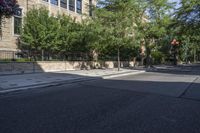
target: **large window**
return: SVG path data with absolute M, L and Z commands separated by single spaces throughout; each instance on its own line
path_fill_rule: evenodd
M 92 16 L 92 0 L 89 0 L 89 16 Z
M 58 0 L 51 0 L 51 4 L 58 5 Z
M 15 34 L 19 35 L 21 30 L 22 22 L 22 9 L 21 8 L 17 8 L 14 13 L 14 34 L 17 35 Z
M 82 0 L 77 0 L 77 13 L 82 13 Z
M 48 0 L 44 0 L 42 1 L 48 2 Z
M 64 8 L 67 8 L 67 0 L 60 0 L 60 6 Z
M 75 11 L 75 0 L 69 0 L 69 10 L 74 11 Z

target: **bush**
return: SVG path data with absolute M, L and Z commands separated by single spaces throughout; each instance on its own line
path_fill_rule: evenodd
M 159 64 L 163 63 L 164 58 L 164 54 L 158 51 L 156 51 L 152 52 L 151 56 L 152 54 L 153 64 Z

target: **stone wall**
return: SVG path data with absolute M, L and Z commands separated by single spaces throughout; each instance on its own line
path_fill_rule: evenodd
M 108 68 L 117 68 L 117 62 L 115 61 L 96 62 L 92 61 L 87 61 L 89 62 L 83 61 L 39 61 L 37 62 L 0 62 L 0 75 L 13 74 L 33 73 L 36 72 L 46 72 L 59 71 L 74 70 L 89 69 Z M 122 61 L 121 63 L 121 67 L 132 67 L 134 66 L 134 62 Z

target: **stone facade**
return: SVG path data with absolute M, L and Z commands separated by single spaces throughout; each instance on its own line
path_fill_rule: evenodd
M 78 0 L 75 0 L 75 2 L 74 6 L 75 10 L 74 11 L 70 11 L 69 8 L 69 0 L 66 0 L 67 6 L 67 8 L 65 8 L 61 7 L 61 0 L 58 0 L 58 4 L 56 5 L 51 3 L 51 1 L 56 1 L 54 0 L 18 0 L 18 5 L 19 3 L 21 10 L 22 8 L 22 19 L 25 14 L 26 14 L 27 10 L 31 9 L 34 6 L 38 7 L 39 6 L 43 6 L 47 8 L 52 15 L 60 14 L 64 14 L 69 15 L 74 18 L 78 21 L 82 21 L 80 20 L 84 19 L 85 15 L 89 15 L 89 10 L 88 6 L 89 4 L 89 0 L 82 0 L 82 13 L 77 13 L 76 2 Z M 4 50 L 7 51 L 18 51 L 18 48 L 17 43 L 19 35 L 14 34 L 14 17 L 10 17 L 12 18 L 5 18 L 3 23 L 2 26 L 2 35 L 0 39 L 0 51 Z M 95 4 L 95 2 L 92 3 Z

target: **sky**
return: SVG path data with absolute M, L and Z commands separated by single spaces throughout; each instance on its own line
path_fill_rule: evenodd
M 179 8 L 180 6 L 180 0 L 168 0 L 171 2 L 176 2 L 177 4 L 176 3 L 176 8 Z

